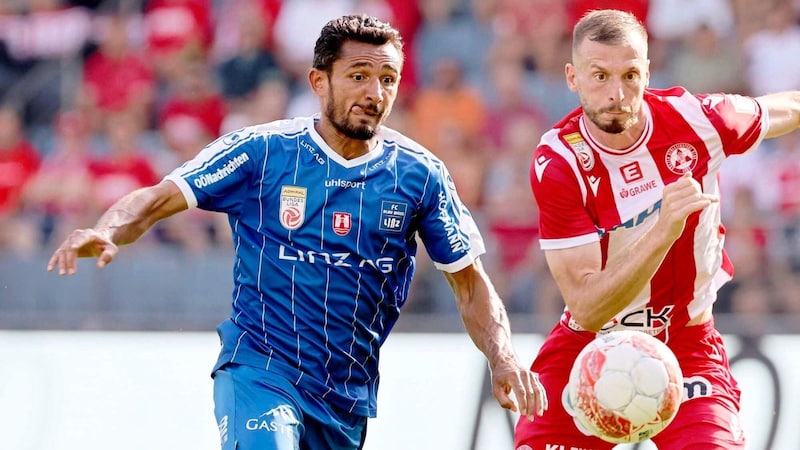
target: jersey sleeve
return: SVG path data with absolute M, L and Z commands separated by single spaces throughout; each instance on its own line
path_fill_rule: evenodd
M 485 244 L 477 226 L 469 210 L 461 201 L 458 195 L 452 178 L 444 165 L 439 163 L 430 172 L 430 179 L 423 195 L 420 217 L 419 235 L 436 268 L 449 273 L 456 272 L 468 266 L 479 256 L 485 252 Z
M 758 146 L 764 138 L 768 129 L 768 116 L 756 99 L 747 96 L 732 94 L 706 94 L 697 96 L 701 101 L 703 111 L 719 134 L 725 155 L 742 154 Z
M 574 168 L 564 156 L 552 150 L 549 146 L 542 144 L 537 148 L 530 169 L 531 188 L 539 208 L 540 247 L 545 250 L 574 247 L 599 240 L 598 229 L 586 206 L 586 194 Z
M 263 164 L 267 138 L 261 133 L 257 133 L 250 127 L 226 134 L 209 144 L 193 158 L 171 172 L 164 178 L 175 183 L 183 193 L 189 206 L 212 211 L 233 213 L 237 211 L 251 186 L 252 176 Z

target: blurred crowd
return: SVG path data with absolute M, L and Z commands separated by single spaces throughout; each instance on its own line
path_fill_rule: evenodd
M 91 226 L 101 212 L 126 191 L 155 182 L 220 134 L 248 125 L 317 112 L 317 100 L 306 87 L 314 42 L 322 25 L 331 18 L 345 13 L 366 12 L 391 22 L 404 35 L 407 56 L 399 99 L 387 124 L 415 138 L 447 163 L 463 198 L 480 222 L 490 249 L 485 261 L 511 312 L 556 313 L 562 304 L 537 245 L 537 208 L 529 188 L 528 170 L 531 154 L 542 132 L 578 105 L 578 98 L 565 87 L 564 65 L 570 58 L 571 27 L 586 10 L 610 7 L 631 11 L 645 23 L 651 35 L 651 87 L 684 86 L 693 92 L 734 92 L 752 95 L 800 88 L 800 2 L 794 0 L 113 0 L 1 0 L 0 5 L 0 249 L 8 255 L 50 251 L 70 228 Z M 739 312 L 800 312 L 800 134 L 795 133 L 731 162 L 722 179 L 727 246 L 737 268 L 735 282 L 724 288 L 717 310 Z M 230 245 L 227 220 L 217 214 L 193 211 L 163 221 L 137 245 L 168 245 L 191 251 Z M 410 309 L 442 312 L 452 307 L 446 284 L 423 255 Z

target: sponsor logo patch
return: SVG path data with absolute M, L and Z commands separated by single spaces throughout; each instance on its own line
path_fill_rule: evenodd
M 303 224 L 305 216 L 305 210 L 307 195 L 307 190 L 305 187 L 291 186 L 281 186 L 280 205 L 279 217 L 281 225 L 288 230 L 293 230 L 297 229 Z

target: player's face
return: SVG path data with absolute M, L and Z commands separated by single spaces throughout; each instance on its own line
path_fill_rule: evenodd
M 393 45 L 387 44 L 379 46 L 351 41 L 347 41 L 342 47 L 339 58 L 334 63 L 326 89 L 318 92 L 322 100 L 322 110 L 326 118 L 338 132 L 350 139 L 365 140 L 371 139 L 390 112 L 397 93 L 402 61 L 400 53 Z
M 601 131 L 612 134 L 621 134 L 635 126 L 640 118 L 644 92 L 649 80 L 649 62 L 647 58 L 647 45 L 639 35 L 630 35 L 629 43 L 618 45 L 607 45 L 588 40 L 584 40 L 573 53 L 573 63 L 566 66 L 567 83 L 571 90 L 578 93 L 586 117 Z

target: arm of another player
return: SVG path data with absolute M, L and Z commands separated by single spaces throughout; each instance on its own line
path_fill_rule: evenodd
M 607 262 L 606 266 L 602 268 L 602 256 L 599 242 L 559 250 L 547 250 L 545 254 L 550 270 L 560 289 L 565 302 L 574 320 L 585 329 L 596 332 L 629 304 L 647 285 L 673 244 L 682 234 L 688 215 L 703 209 L 710 204 L 719 200 L 717 196 L 702 193 L 699 184 L 691 177 L 691 173 L 686 173 L 681 178 L 665 187 L 659 216 L 653 226 L 634 243 L 629 245 L 626 253 Z
M 101 217 L 93 228 L 73 230 L 55 251 L 48 263 L 47 270 L 52 271 L 57 267 L 60 275 L 77 273 L 77 258 L 86 257 L 97 257 L 97 266 L 101 268 L 110 263 L 119 251 L 118 246 L 134 242 L 158 221 L 189 208 L 182 193 L 173 182 L 165 180 L 156 185 L 136 190 L 124 196 L 112 205 Z
M 455 273 L 443 272 L 455 294 L 457 305 L 466 329 L 474 343 L 485 355 L 489 363 L 492 378 L 493 394 L 502 407 L 519 413 L 533 420 L 535 414 L 541 416 L 548 407 L 545 392 L 536 374 L 521 365 L 511 342 L 510 326 L 505 308 L 478 258 L 471 265 Z M 515 393 L 516 403 L 509 396 L 511 390 Z
M 769 129 L 765 138 L 771 138 L 780 136 L 796 130 L 800 125 L 800 91 L 790 91 L 765 95 L 755 98 L 767 113 L 769 118 Z

